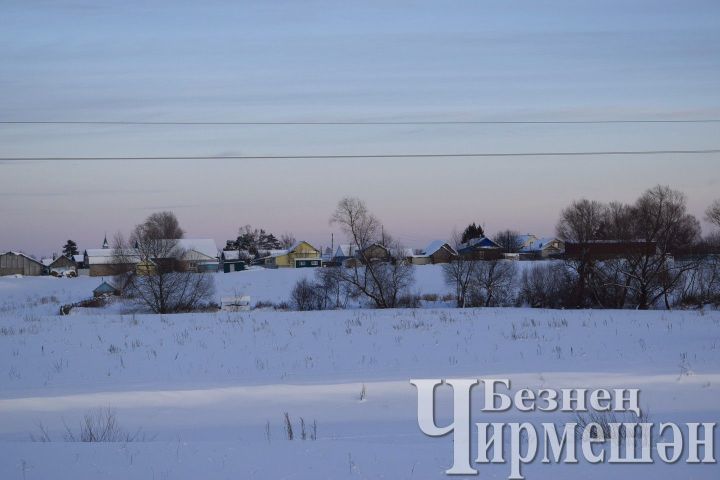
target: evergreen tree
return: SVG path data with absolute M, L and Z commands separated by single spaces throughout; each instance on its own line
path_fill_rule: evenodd
M 252 228 L 249 224 L 240 228 L 238 237 L 233 245 L 237 249 L 249 251 L 253 256 L 258 256 L 262 251 L 273 250 L 282 248 L 282 244 L 280 240 L 271 233 L 267 232 L 263 229 Z
M 476 225 L 474 221 L 473 223 L 469 225 L 463 232 L 461 240 L 462 243 L 466 243 L 472 239 L 481 238 L 485 236 L 482 226 Z
M 64 246 L 62 251 L 64 256 L 71 259 L 74 255 L 78 255 L 79 253 L 76 242 L 72 240 L 67 240 L 66 244 Z

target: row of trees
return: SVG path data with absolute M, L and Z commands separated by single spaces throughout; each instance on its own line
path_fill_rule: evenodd
M 546 307 L 583 308 L 591 307 L 648 309 L 661 305 L 669 309 L 673 304 L 688 305 L 702 305 L 708 303 L 720 304 L 720 262 L 716 254 L 720 245 L 720 232 L 715 232 L 702 239 L 699 221 L 688 213 L 685 194 L 665 186 L 657 186 L 645 191 L 632 205 L 616 202 L 604 203 L 584 199 L 574 202 L 562 211 L 557 227 L 557 236 L 578 245 L 581 253 L 576 257 L 552 264 L 536 265 L 524 271 L 520 278 L 508 262 L 475 262 L 461 257 L 444 267 L 446 281 L 454 287 L 459 307 L 472 306 L 493 304 L 494 299 L 505 297 L 504 303 Z M 603 242 L 639 243 L 652 245 L 657 248 L 630 250 L 621 258 L 599 258 L 593 253 L 592 244 Z M 720 229 L 720 199 L 707 208 L 706 219 Z M 507 231 L 499 234 L 495 241 L 511 252 L 516 232 Z M 514 302 L 507 300 L 510 290 L 516 296 Z
M 574 202 L 562 211 L 557 227 L 558 236 L 579 246 L 580 255 L 566 262 L 575 275 L 571 290 L 570 306 L 579 307 L 599 306 L 609 308 L 622 308 L 630 305 L 645 310 L 662 301 L 666 308 L 670 308 L 671 294 L 682 287 L 688 273 L 699 269 L 703 263 L 712 259 L 698 255 L 692 255 L 693 247 L 701 243 L 701 232 L 699 220 L 687 212 L 686 197 L 683 193 L 664 186 L 657 186 L 646 191 L 632 204 L 613 202 L 606 204 L 585 199 Z M 592 253 L 590 245 L 598 241 L 627 242 L 644 242 L 657 247 L 654 252 L 643 249 L 627 253 L 623 258 L 599 260 Z
M 559 237 L 580 246 L 580 254 L 572 259 L 531 265 L 520 274 L 517 262 L 504 260 L 479 261 L 461 256 L 443 266 L 444 281 L 453 288 L 458 307 L 523 305 L 551 308 L 629 308 L 646 309 L 658 306 L 720 304 L 720 261 L 716 255 L 700 254 L 706 246 L 720 247 L 720 233 L 716 232 L 703 239 L 698 219 L 688 213 L 685 194 L 665 186 L 657 186 L 645 191 L 632 205 L 618 202 L 603 203 L 584 199 L 573 202 L 561 212 L 556 232 Z M 346 198 L 340 201 L 330 221 L 338 225 L 358 252 L 358 260 L 346 267 L 318 269 L 313 280 L 303 279 L 294 288 L 291 300 L 296 308 L 303 310 L 343 308 L 349 299 L 362 299 L 377 308 L 393 308 L 401 305 L 414 281 L 413 267 L 399 254 L 390 256 L 399 260 L 378 263 L 365 255 L 366 248 L 376 243 L 386 245 L 391 252 L 401 250 L 362 201 L 356 198 Z M 599 258 L 592 253 L 591 245 L 598 241 L 647 243 L 657 247 L 655 251 L 645 249 L 631 250 L 621 258 Z M 494 239 L 506 251 L 518 251 L 518 233 L 508 230 L 498 234 Z M 452 235 L 455 246 L 484 235 L 482 228 L 472 224 L 460 234 Z M 707 209 L 707 220 L 720 228 L 720 199 Z

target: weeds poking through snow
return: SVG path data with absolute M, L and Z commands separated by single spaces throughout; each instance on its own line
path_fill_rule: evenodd
M 68 425 L 65 425 L 65 433 L 62 439 L 67 442 L 125 442 L 146 441 L 146 436 L 141 434 L 141 428 L 132 433 L 127 432 L 119 426 L 115 412 L 111 409 L 107 409 L 85 414 L 77 431 L 73 431 Z M 51 442 L 53 441 L 44 425 L 41 422 L 38 426 L 39 433 L 29 435 L 32 442 Z
M 625 426 L 625 423 L 637 424 L 650 422 L 650 417 L 648 411 L 642 409 L 639 416 L 629 413 L 623 416 L 611 411 L 605 412 L 593 412 L 585 415 L 581 414 L 577 414 L 575 420 L 577 424 L 576 431 L 579 436 L 590 424 L 589 434 L 592 439 L 600 438 L 609 439 L 619 442 L 619 445 L 623 445 L 627 438 L 632 437 L 635 445 L 639 442 L 650 442 L 652 438 L 643 438 L 641 434 L 635 436 L 635 432 L 629 433 Z
M 30 440 L 33 442 L 51 442 L 50 436 L 45 426 L 44 426 L 41 421 L 38 425 L 38 434 L 30 434 Z
M 313 441 L 317 439 L 317 423 L 315 419 L 310 426 L 310 430 L 308 433 L 308 424 L 305 422 L 304 417 L 299 417 L 299 437 L 302 441 L 309 439 Z M 291 441 L 295 439 L 295 432 L 288 412 L 283 413 L 284 428 L 286 439 Z M 269 443 L 270 441 L 270 426 L 269 421 L 266 424 L 266 437 Z
M 692 372 L 690 364 L 688 360 L 687 352 L 682 352 L 680 355 L 680 362 L 679 366 L 680 370 L 680 374 L 678 378 L 678 382 L 682 377 L 692 375 Z
M 294 439 L 294 434 L 290 418 L 288 412 L 285 412 L 284 415 L 285 428 L 287 439 L 291 441 Z
M 366 385 L 364 384 L 363 383 L 362 387 L 359 400 L 362 402 L 366 400 L 367 394 L 366 389 Z

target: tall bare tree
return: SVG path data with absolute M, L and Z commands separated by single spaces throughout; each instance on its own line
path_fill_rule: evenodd
M 180 227 L 178 219 L 173 212 L 167 211 L 152 213 L 143 223 L 144 235 L 160 239 L 180 239 L 184 237 L 184 230 Z
M 576 283 L 574 295 L 576 306 L 581 307 L 586 306 L 587 298 L 587 283 L 592 267 L 592 260 L 589 250 L 589 243 L 598 238 L 603 224 L 605 208 L 600 202 L 583 199 L 573 202 L 570 206 L 563 210 L 556 228 L 558 236 L 566 241 L 578 244 L 580 251 L 578 258 L 572 260 L 568 263 L 576 272 Z
M 450 262 L 442 265 L 446 284 L 454 288 L 457 305 L 460 308 L 465 308 L 468 304 L 468 294 L 477 265 L 476 261 L 465 255 L 456 255 Z M 462 236 L 455 230 L 452 235 L 452 244 L 455 250 L 458 251 L 462 242 Z
M 707 209 L 705 213 L 706 215 L 706 220 L 711 223 L 715 225 L 716 227 L 720 228 L 720 199 L 716 199 Z
M 145 221 L 134 228 L 127 242 L 124 242 L 121 236 L 117 237 L 115 254 L 117 263 L 125 265 L 138 265 L 135 269 L 126 272 L 120 277 L 124 288 L 122 293 L 132 299 L 135 303 L 156 313 L 170 313 L 193 310 L 209 302 L 214 291 L 213 278 L 208 274 L 188 271 L 185 259 L 185 252 L 176 236 L 182 233 L 177 220 L 171 212 L 150 215 Z M 166 239 L 165 234 L 174 236 Z
M 513 295 L 513 289 L 517 273 L 517 266 L 516 262 L 508 260 L 495 260 L 491 261 L 477 261 L 473 274 L 471 288 L 472 305 L 480 305 L 486 307 L 508 305 Z
M 686 200 L 684 193 L 659 185 L 646 191 L 636 202 L 632 209 L 635 237 L 657 245 L 657 252 L 642 252 L 629 256 L 625 273 L 631 280 L 629 287 L 634 293 L 637 309 L 648 309 L 657 301 L 662 298 L 666 307 L 670 308 L 669 294 L 678 287 L 686 272 L 697 268 L 698 264 L 695 259 L 677 260 L 672 255 L 694 244 L 700 238 L 700 225 L 695 217 L 687 213 Z
M 291 247 L 292 245 L 296 243 L 296 239 L 292 233 L 286 232 L 280 236 L 280 240 L 279 240 L 281 248 L 287 249 Z
M 396 242 L 391 242 L 381 223 L 367 208 L 364 202 L 358 198 L 347 197 L 340 200 L 330 222 L 340 227 L 356 251 L 358 258 L 349 265 L 338 270 L 342 282 L 352 287 L 358 295 L 364 296 L 373 302 L 377 308 L 391 308 L 396 306 L 401 295 L 412 285 L 414 278 L 412 266 L 402 253 L 402 249 Z M 382 245 L 390 251 L 390 261 L 379 261 L 367 255 L 368 247 L 376 244 Z
M 522 246 L 519 233 L 516 231 L 508 229 L 497 233 L 493 239 L 494 242 L 501 246 L 503 253 L 515 253 L 519 251 Z
M 623 308 L 628 300 L 629 290 L 632 279 L 625 272 L 628 262 L 628 258 L 612 258 L 592 263 L 590 274 L 588 278 L 588 289 L 595 305 L 605 308 Z M 613 201 L 604 206 L 597 239 L 616 242 L 629 242 L 635 240 L 636 232 L 633 206 Z

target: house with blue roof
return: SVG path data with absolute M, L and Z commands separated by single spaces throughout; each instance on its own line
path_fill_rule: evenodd
M 458 254 L 464 257 L 477 260 L 493 260 L 502 258 L 502 247 L 487 237 L 482 237 L 472 239 L 467 242 L 460 245 L 458 249 Z

